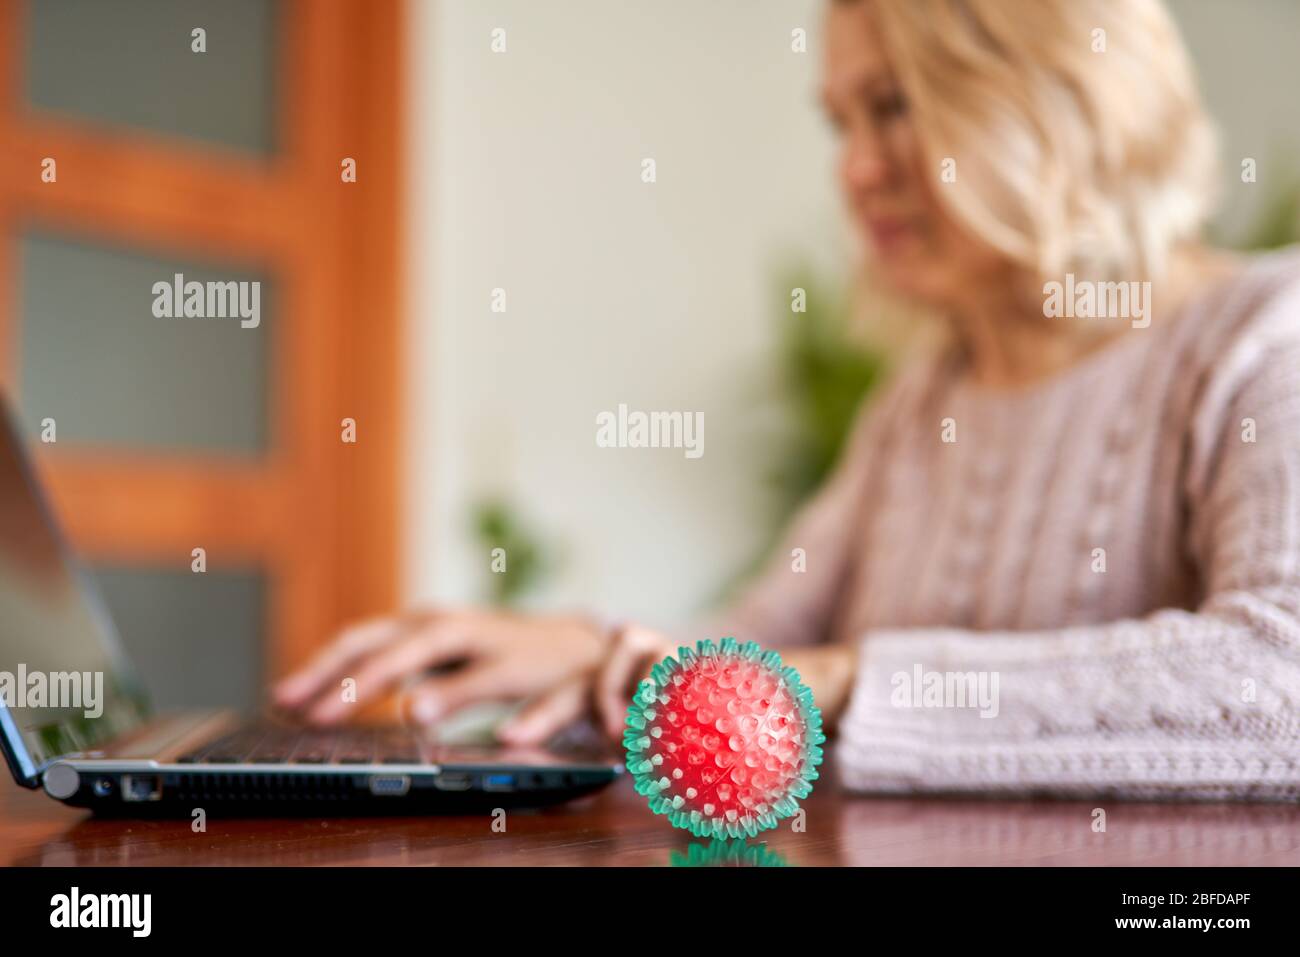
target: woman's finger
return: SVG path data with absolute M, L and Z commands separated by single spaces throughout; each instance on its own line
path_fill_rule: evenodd
M 317 695 L 323 685 L 353 661 L 376 650 L 417 625 L 417 620 L 403 616 L 371 619 L 346 627 L 337 638 L 317 654 L 309 663 L 277 683 L 272 692 L 273 701 L 277 706 L 288 709 L 299 707 Z
M 407 691 L 403 711 L 411 721 L 418 725 L 427 727 L 465 706 L 484 700 L 500 697 L 503 683 L 502 664 L 495 662 L 479 662 L 449 674 L 426 678 Z
M 631 695 L 638 680 L 646 674 L 656 659 L 667 645 L 667 640 L 651 630 L 634 626 L 624 629 L 598 677 L 596 688 L 596 704 L 599 722 L 609 736 L 616 738 L 621 736 Z
M 545 741 L 564 727 L 580 718 L 590 705 L 590 695 L 591 683 L 589 675 L 579 675 L 565 681 L 532 701 L 496 731 L 498 736 L 505 743 L 519 745 L 536 745 Z
M 383 646 L 368 656 L 354 662 L 356 666 L 352 675 L 346 675 L 336 672 L 335 677 L 352 679 L 351 694 L 345 698 L 336 687 L 328 687 L 307 706 L 307 718 L 310 722 L 327 724 L 340 720 L 357 704 L 375 700 L 405 679 L 429 668 L 465 656 L 470 650 L 467 630 L 452 619 L 439 619 Z

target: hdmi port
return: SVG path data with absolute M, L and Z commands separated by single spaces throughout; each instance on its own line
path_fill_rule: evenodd
M 442 773 L 435 778 L 435 788 L 446 791 L 466 791 L 472 787 L 472 776 L 465 773 Z

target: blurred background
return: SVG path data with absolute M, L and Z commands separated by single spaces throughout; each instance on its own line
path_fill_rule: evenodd
M 56 505 L 159 703 L 253 705 L 264 680 L 304 657 L 344 620 L 409 604 L 483 601 L 526 608 L 583 609 L 671 626 L 717 601 L 751 569 L 791 510 L 826 474 L 855 405 L 897 361 L 896 325 L 857 278 L 856 249 L 837 204 L 831 136 L 816 105 L 822 0 L 661 0 L 655 4 L 564 0 L 0 0 L 0 378 L 37 450 Z M 1299 5 L 1292 0 L 1171 0 L 1222 135 L 1224 203 L 1213 233 L 1225 246 L 1282 246 L 1300 234 Z M 254 330 L 228 320 L 155 320 L 151 286 L 180 272 L 187 278 L 262 281 L 262 323 Z M 688 460 L 679 449 L 600 449 L 594 443 L 596 415 L 619 407 L 704 414 L 704 456 Z M 791 311 L 792 289 L 807 290 L 807 312 Z M 505 572 L 492 572 L 492 549 L 505 548 Z M 40 441 L 46 419 L 57 423 L 57 441 Z M 656 182 L 642 182 L 644 160 L 655 160 Z M 1245 158 L 1256 162 L 1254 182 L 1241 179 Z

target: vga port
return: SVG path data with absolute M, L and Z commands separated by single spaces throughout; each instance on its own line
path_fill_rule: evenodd
M 379 796 L 404 796 L 410 789 L 410 777 L 406 775 L 373 775 L 369 781 L 369 789 L 372 795 Z

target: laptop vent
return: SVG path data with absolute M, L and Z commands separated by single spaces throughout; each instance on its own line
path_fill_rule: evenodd
M 198 804 L 248 800 L 297 802 L 306 801 L 335 802 L 368 795 L 363 791 L 358 790 L 351 776 L 302 774 L 184 773 L 166 776 L 165 793 L 167 797 Z

